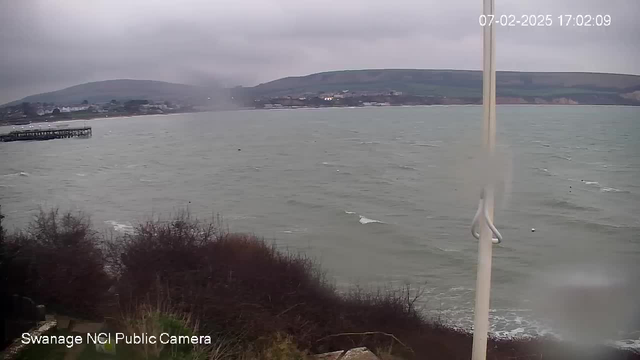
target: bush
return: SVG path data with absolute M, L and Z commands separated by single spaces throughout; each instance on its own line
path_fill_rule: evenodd
M 372 348 L 389 346 L 397 340 L 382 333 L 400 331 L 408 334 L 415 331 L 421 331 L 425 326 L 424 320 L 414 306 L 415 299 L 410 288 L 369 294 L 359 290 L 343 296 L 338 295 L 312 261 L 301 255 L 281 252 L 261 239 L 249 235 L 224 233 L 214 226 L 203 226 L 184 215 L 171 222 L 149 222 L 136 227 L 134 232 L 110 243 L 110 267 L 116 271 L 122 309 L 133 309 L 151 297 L 166 297 L 201 320 L 201 327 L 204 332 L 232 334 L 249 344 L 276 334 L 288 334 L 298 347 L 316 351 L 329 351 L 351 346 L 355 342 Z M 361 336 L 356 341 L 354 336 L 330 337 L 338 333 L 365 332 L 378 330 L 380 334 Z
M 132 234 L 117 236 L 103 242 L 91 228 L 86 216 L 47 212 L 42 212 L 26 231 L 9 236 L 5 243 L 5 255 L 11 276 L 9 289 L 65 311 L 96 315 L 99 311 L 95 304 L 105 302 L 110 281 L 105 269 L 114 277 L 114 289 L 119 295 L 119 310 L 124 319 L 121 325 L 127 332 L 150 333 L 161 331 L 185 334 L 211 335 L 216 344 L 205 348 L 144 348 L 143 353 L 150 358 L 165 357 L 186 359 L 301 360 L 308 353 L 317 353 L 363 346 L 383 352 L 387 358 L 399 356 L 404 359 L 469 359 L 471 350 L 471 335 L 427 320 L 414 306 L 421 291 L 409 287 L 369 293 L 357 288 L 346 294 L 339 294 L 312 260 L 301 255 L 284 252 L 254 236 L 222 232 L 218 226 L 200 223 L 184 214 L 168 222 L 153 221 L 138 225 Z M 601 357 L 593 349 L 577 350 L 560 343 L 544 339 L 489 341 L 488 359 L 536 358 L 553 359 L 633 359 L 629 352 L 601 348 Z M 151 299 L 162 299 L 152 305 Z
M 100 238 L 92 228 L 89 219 L 81 214 L 65 213 L 61 215 L 56 209 L 48 212 L 41 211 L 26 231 L 7 236 L 5 242 L 5 259 L 10 276 L 7 280 L 8 292 L 30 297 L 54 310 L 91 317 L 97 315 L 101 304 L 110 285 L 110 280 L 104 269 L 105 264 L 100 247 Z
M 305 352 L 298 349 L 292 338 L 288 335 L 280 333 L 275 334 L 258 342 L 257 341 L 259 349 L 255 350 L 249 350 L 245 351 L 238 356 L 238 360 L 301 360 L 310 359 Z

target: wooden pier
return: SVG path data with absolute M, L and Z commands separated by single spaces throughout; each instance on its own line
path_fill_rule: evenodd
M 86 127 L 68 128 L 58 128 L 38 129 L 34 129 L 17 131 L 13 131 L 9 133 L 0 135 L 0 142 L 44 140 L 79 137 L 92 137 L 92 127 Z

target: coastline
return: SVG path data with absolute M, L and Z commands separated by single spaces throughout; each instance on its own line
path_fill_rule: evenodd
M 143 117 L 166 116 L 185 114 L 192 113 L 207 112 L 209 111 L 193 111 L 189 112 L 180 112 L 161 114 L 133 114 L 129 115 L 107 116 L 97 116 L 84 118 L 72 119 L 67 119 L 49 118 L 41 120 L 39 119 L 31 120 L 26 124 L 19 124 L 3 122 L 0 122 L 0 128 L 11 127 L 22 127 L 35 124 L 52 124 L 50 123 L 62 124 L 67 123 L 72 124 L 81 122 L 85 121 L 106 120 L 112 119 L 131 118 Z
M 87 121 L 128 118 L 149 117 L 154 117 L 178 115 L 196 113 L 221 112 L 230 111 L 265 110 L 291 110 L 338 109 L 344 108 L 353 109 L 390 108 L 403 107 L 452 107 L 477 106 L 481 108 L 482 104 L 474 103 L 457 103 L 453 104 L 399 104 L 379 105 L 357 106 L 348 106 L 344 105 L 330 106 L 325 105 L 321 106 L 286 106 L 269 108 L 249 107 L 241 107 L 230 109 L 211 109 L 181 112 L 175 112 L 160 114 L 137 114 L 106 116 L 98 115 L 71 119 L 50 117 L 45 119 L 37 118 L 22 120 L 14 122 L 5 121 L 0 123 L 0 128 L 11 127 L 21 127 L 35 124 L 54 123 L 58 124 L 63 123 L 76 123 L 82 121 Z M 497 106 L 537 106 L 575 106 L 586 107 L 590 106 L 599 107 L 640 107 L 640 105 L 616 104 L 574 104 L 552 103 L 541 104 L 531 103 L 498 103 Z

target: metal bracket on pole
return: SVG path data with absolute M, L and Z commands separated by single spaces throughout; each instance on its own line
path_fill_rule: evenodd
M 480 234 L 478 230 L 480 223 L 480 216 L 483 216 L 484 221 L 488 225 L 492 232 L 495 237 L 491 239 L 493 244 L 498 244 L 502 242 L 502 236 L 494 225 L 489 216 L 488 211 L 486 204 L 485 197 L 485 190 L 483 189 L 481 193 L 478 209 L 473 219 L 471 229 L 471 233 L 476 239 L 480 240 Z

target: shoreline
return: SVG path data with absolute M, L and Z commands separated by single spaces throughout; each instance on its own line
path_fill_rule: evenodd
M 125 118 L 144 117 L 161 116 L 165 116 L 185 114 L 192 113 L 205 112 L 207 111 L 198 111 L 196 112 L 185 112 L 161 114 L 133 114 L 129 115 L 107 116 L 96 116 L 84 118 L 72 119 L 63 119 L 49 118 L 41 120 L 40 119 L 26 120 L 24 121 L 30 121 L 26 124 L 19 124 L 7 122 L 0 122 L 0 128 L 12 126 L 13 127 L 22 127 L 31 125 L 36 124 L 48 124 L 54 123 L 58 124 L 63 123 L 75 123 L 84 121 L 103 120 Z
M 139 114 L 108 116 L 93 116 L 85 118 L 69 119 L 62 119 L 52 118 L 23 120 L 18 124 L 14 122 L 0 122 L 0 128 L 9 127 L 22 127 L 35 124 L 58 123 L 74 123 L 82 121 L 87 121 L 145 117 L 156 117 L 178 115 L 215 112 L 266 110 L 264 111 L 278 110 L 305 110 L 328 109 L 361 109 L 384 108 L 413 107 L 482 107 L 482 104 L 468 103 L 470 104 L 425 104 L 411 105 L 395 104 L 389 105 L 367 106 L 286 106 L 274 108 L 243 108 L 208 110 L 169 113 L 161 114 Z M 496 105 L 500 107 L 505 106 L 512 107 L 529 106 L 542 107 L 549 106 L 553 107 L 562 106 L 593 107 L 640 108 L 640 105 L 608 104 L 546 104 L 524 103 L 505 103 Z M 21 123 L 28 120 L 28 123 Z

